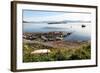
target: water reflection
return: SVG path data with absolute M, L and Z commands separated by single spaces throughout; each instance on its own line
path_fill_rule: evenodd
M 91 38 L 91 31 L 90 33 L 91 29 L 91 24 L 90 23 L 84 24 L 84 27 L 83 24 L 75 24 L 77 23 L 71 24 L 55 24 L 51 25 L 43 24 L 36 24 L 28 23 L 24 23 L 23 30 L 25 32 L 45 32 L 58 31 L 71 32 L 73 33 L 69 36 L 64 38 L 66 40 L 72 40 L 70 41 L 76 40 L 74 41 L 79 40 L 79 41 L 90 40 Z

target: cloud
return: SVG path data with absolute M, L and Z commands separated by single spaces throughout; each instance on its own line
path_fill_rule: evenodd
M 33 17 L 25 18 L 22 20 L 27 21 L 33 21 L 37 22 L 46 21 L 57 21 L 70 20 L 77 20 L 86 21 L 90 21 L 91 15 L 90 14 L 86 14 L 76 13 L 63 13 L 65 14 L 55 15 L 49 16 L 37 17 L 39 16 L 35 17 L 37 16 Z

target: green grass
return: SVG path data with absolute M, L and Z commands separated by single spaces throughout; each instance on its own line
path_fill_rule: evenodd
M 33 44 L 27 43 L 29 44 L 24 44 L 23 47 L 23 62 L 35 62 L 50 61 L 56 61 L 71 60 L 75 60 L 90 59 L 91 57 L 91 48 L 90 44 L 88 44 L 84 45 L 79 48 L 67 49 L 69 48 L 56 48 L 50 47 L 35 43 L 34 44 L 32 43 Z M 51 52 L 47 54 L 31 54 L 32 51 L 39 49 L 40 48 L 45 49 L 45 48 L 50 50 Z

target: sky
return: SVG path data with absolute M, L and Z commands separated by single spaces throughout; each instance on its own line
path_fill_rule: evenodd
M 25 10 L 24 9 L 23 14 L 25 18 L 34 17 L 41 17 L 50 16 L 59 15 L 63 13 L 61 12 L 54 12 L 42 11 L 38 11 L 32 10 L 34 11 L 30 10 Z
M 90 17 L 91 13 L 87 12 L 72 12 L 68 11 L 64 12 L 58 12 L 50 11 L 46 11 L 32 10 L 23 10 L 23 20 L 26 21 L 57 21 L 70 20 L 81 20 L 85 21 L 83 20 L 90 21 Z

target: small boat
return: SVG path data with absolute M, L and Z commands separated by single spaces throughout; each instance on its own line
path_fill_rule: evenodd
M 87 26 L 83 25 L 81 27 L 83 28 Z

